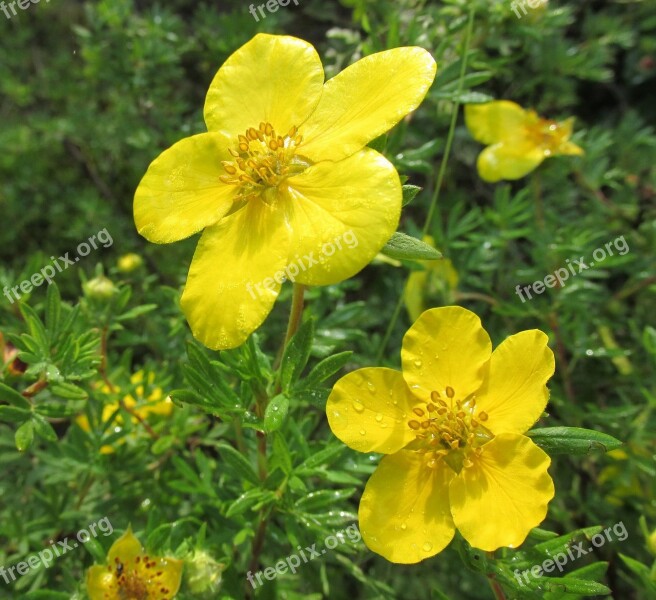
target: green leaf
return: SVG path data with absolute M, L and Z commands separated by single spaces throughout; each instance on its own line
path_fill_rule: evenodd
M 88 396 L 87 392 L 81 388 L 69 382 L 61 382 L 50 385 L 50 388 L 53 394 L 61 398 L 75 400 L 86 400 Z
M 0 400 L 19 408 L 30 410 L 31 406 L 28 400 L 15 390 L 4 384 L 0 382 Z
M 265 411 L 264 420 L 264 428 L 267 433 L 271 433 L 280 429 L 287 415 L 289 408 L 289 398 L 283 394 L 279 394 L 272 399 L 268 404 Z
M 33 423 L 35 432 L 39 437 L 48 441 L 56 442 L 59 439 L 54 429 L 50 423 L 44 418 L 40 415 L 36 414 L 33 417 Z
M 555 578 L 551 577 L 544 580 L 547 588 L 551 591 L 557 591 L 591 596 L 598 595 L 609 595 L 612 591 L 606 586 L 597 582 L 581 579 L 577 579 L 569 577 Z
M 117 317 L 116 318 L 117 321 L 125 321 L 133 319 L 148 313 L 156 309 L 158 305 L 154 304 L 148 304 L 146 305 L 138 306 L 131 309 Z
M 17 430 L 15 434 L 15 439 L 16 447 L 19 452 L 24 452 L 29 449 L 33 442 L 34 438 L 34 426 L 33 421 L 29 420 L 22 424 Z
M 229 518 L 241 514 L 250 508 L 261 502 L 269 502 L 276 499 L 275 493 L 257 488 L 256 489 L 252 489 L 242 494 L 231 504 L 226 512 L 226 517 Z
M 539 446 L 549 454 L 555 455 L 560 454 L 567 454 L 574 455 L 589 454 L 595 451 L 607 452 L 621 446 L 622 442 L 607 434 L 592 430 L 570 427 L 554 427 L 531 430 L 526 434 Z
M 5 421 L 21 423 L 29 419 L 31 415 L 30 411 L 25 409 L 12 406 L 8 406 L 0 405 L 0 421 Z
M 328 464 L 344 451 L 345 447 L 343 444 L 334 444 L 336 445 L 329 446 L 312 455 L 308 458 L 300 465 L 298 466 L 296 470 L 299 475 L 302 470 L 312 469 L 317 467 L 320 465 Z
M 58 331 L 61 311 L 61 297 L 57 285 L 53 282 L 48 286 L 46 298 L 45 321 L 46 326 L 53 336 L 56 336 Z
M 403 197 L 402 200 L 402 207 L 404 207 L 411 203 L 415 196 L 420 192 L 422 188 L 414 185 L 403 185 L 402 188 Z
M 321 508 L 333 505 L 339 505 L 341 501 L 347 499 L 353 495 L 356 491 L 355 487 L 338 490 L 322 490 L 310 493 L 296 503 L 296 508 L 301 511 L 306 512 L 314 512 Z
M 287 393 L 300 376 L 308 361 L 314 337 L 315 323 L 314 319 L 310 319 L 302 324 L 300 328 L 292 338 L 285 349 L 281 367 L 281 381 L 283 391 Z
M 222 458 L 235 473 L 240 475 L 256 485 L 260 485 L 260 480 L 251 463 L 237 450 L 228 444 L 226 443 L 219 443 L 217 446 Z
M 345 366 L 350 359 L 353 353 L 352 351 L 346 351 L 328 357 L 319 362 L 310 372 L 302 383 L 304 389 L 314 387 L 329 378 Z
M 387 256 L 394 259 L 413 260 L 434 260 L 442 258 L 442 254 L 434 248 L 420 240 L 412 237 L 400 232 L 396 232 L 383 248 L 381 252 Z

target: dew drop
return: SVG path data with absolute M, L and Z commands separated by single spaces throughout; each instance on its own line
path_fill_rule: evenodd
M 377 391 L 375 386 L 371 382 L 367 382 L 367 387 L 369 391 L 371 394 L 375 394 L 376 392 Z
M 408 529 L 407 528 L 407 524 L 406 523 L 402 523 L 401 525 L 401 529 L 404 530 Z
M 380 423 L 383 419 L 383 415 L 379 413 L 375 415 L 375 420 Z
M 359 433 L 363 436 L 366 435 L 366 431 L 363 429 L 361 429 Z
M 421 368 L 423 363 L 422 362 L 421 360 L 417 359 L 414 362 L 414 366 L 417 368 Z
M 422 547 L 422 549 L 426 552 L 430 552 L 432 549 L 432 544 L 428 542 L 426 542 Z
M 364 406 L 361 401 L 357 400 L 353 402 L 353 407 L 356 412 L 361 413 L 364 411 Z

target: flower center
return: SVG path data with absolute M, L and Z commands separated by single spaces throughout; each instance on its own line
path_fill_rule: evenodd
M 258 129 L 251 127 L 243 135 L 239 135 L 236 147 L 229 150 L 235 161 L 221 161 L 226 174 L 219 178 L 224 183 L 241 187 L 239 196 L 244 198 L 261 192 L 268 188 L 276 187 L 287 178 L 302 172 L 311 165 L 310 161 L 297 155 L 297 149 L 303 139 L 295 125 L 284 137 L 278 134 L 270 123 L 261 122 Z
M 425 410 L 419 407 L 413 408 L 413 412 L 419 419 L 410 419 L 407 424 L 416 434 L 416 440 L 410 444 L 410 448 L 427 454 L 427 467 L 436 468 L 442 458 L 457 474 L 464 468 L 472 466 L 471 454 L 479 455 L 482 451 L 481 447 L 495 436 L 483 425 L 489 418 L 485 411 L 476 412 L 476 402 L 474 396 L 458 401 L 454 388 L 447 386 L 445 391 L 446 399 L 437 391 L 432 391 Z
M 532 142 L 543 149 L 545 156 L 549 156 L 558 150 L 562 143 L 566 141 L 569 135 L 566 127 L 552 120 L 544 119 L 533 113 L 531 123 L 526 126 L 528 135 Z
M 163 576 L 163 571 L 152 572 L 158 563 L 147 556 L 136 556 L 135 564 L 123 563 L 119 558 L 115 558 L 115 573 L 118 592 L 117 600 L 168 600 L 170 591 L 158 581 Z M 155 596 L 151 595 L 153 585 L 157 591 Z M 108 571 L 113 572 L 111 564 Z

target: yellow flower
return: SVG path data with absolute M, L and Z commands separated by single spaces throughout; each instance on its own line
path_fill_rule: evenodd
M 154 243 L 172 243 L 204 230 L 191 264 L 181 304 L 196 339 L 212 349 L 237 347 L 262 323 L 273 306 L 285 278 L 307 285 L 329 285 L 353 276 L 372 260 L 396 229 L 400 214 L 402 194 L 398 173 L 388 160 L 365 145 L 391 128 L 421 103 L 434 78 L 436 65 L 429 53 L 418 47 L 397 48 L 363 58 L 324 84 L 324 70 L 314 46 L 295 37 L 258 34 L 226 60 L 209 87 L 204 112 L 208 132 L 181 140 L 153 161 L 134 195 L 134 218 L 139 233 Z M 337 248 L 334 243 L 348 233 L 359 241 L 356 248 Z
M 112 545 L 107 555 L 107 564 L 103 566 L 94 565 L 87 572 L 87 591 L 91 600 L 169 600 L 175 597 L 180 586 L 183 562 L 170 558 L 153 557 L 147 554 L 129 527 L 125 534 Z
M 572 133 L 574 118 L 569 118 L 561 123 L 541 118 L 534 110 L 526 110 L 513 102 L 503 100 L 482 104 L 465 105 L 465 119 L 467 127 L 474 139 L 488 146 L 480 154 L 477 161 L 478 172 L 482 179 L 491 182 L 520 179 L 539 166 L 545 158 L 558 155 L 580 155 L 584 153 L 580 147 L 569 141 Z
M 453 301 L 453 293 L 457 286 L 459 277 L 451 261 L 446 258 L 436 260 L 422 261 L 423 270 L 414 271 L 409 275 L 404 292 L 405 305 L 411 320 L 415 321 L 426 309 L 426 301 L 428 297 L 438 297 L 441 304 L 447 304 Z M 424 236 L 423 241 L 435 249 L 434 239 L 430 236 Z
M 136 399 L 130 394 L 123 396 L 123 404 L 135 414 L 131 419 L 136 425 L 139 417 L 145 420 L 149 415 L 170 416 L 173 409 L 173 403 L 169 397 L 162 399 L 163 395 L 162 389 L 158 387 L 151 388 L 149 395 L 145 398 L 145 391 L 143 383 L 144 377 L 144 370 L 140 370 L 131 375 L 130 382 L 136 386 L 135 391 Z M 119 401 L 104 404 L 101 419 L 101 423 L 106 423 L 119 408 Z M 86 432 L 91 431 L 91 426 L 86 415 L 80 415 L 74 420 Z M 119 412 L 114 422 L 114 432 L 121 432 L 122 417 Z M 101 454 L 110 454 L 114 452 L 114 448 L 109 445 L 101 446 Z M 99 390 L 105 394 L 111 394 L 110 388 L 105 383 Z M 148 375 L 148 384 L 152 385 L 156 375 L 151 371 Z M 116 392 L 120 392 L 120 388 L 116 388 Z
M 338 380 L 327 402 L 327 415 L 332 432 L 355 451 L 386 453 L 365 488 L 359 507 L 360 530 L 368 547 L 394 563 L 415 563 L 441 552 L 453 538 L 456 528 L 472 546 L 489 552 L 503 546 L 517 547 L 544 518 L 555 488 L 547 471 L 551 459 L 524 434 L 541 415 L 549 398 L 546 382 L 554 372 L 554 358 L 543 332 L 531 329 L 509 337 L 492 352 L 490 338 L 475 314 L 456 305 L 425 311 L 404 337 L 401 355 L 403 372 L 385 368 L 362 368 Z
M 118 260 L 117 266 L 119 271 L 127 274 L 135 271 L 140 268 L 143 264 L 143 260 L 139 254 L 133 253 L 129 253 L 121 256 Z

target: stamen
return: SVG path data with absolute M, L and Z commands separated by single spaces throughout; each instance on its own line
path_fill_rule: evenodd
M 451 399 L 455 396 L 455 392 L 453 388 L 449 386 L 447 386 L 446 389 L 446 393 L 447 397 Z

